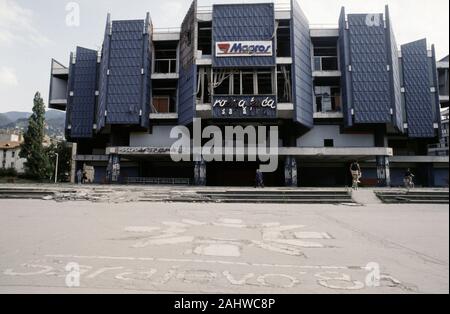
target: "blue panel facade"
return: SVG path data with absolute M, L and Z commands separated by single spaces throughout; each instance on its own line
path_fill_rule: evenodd
M 400 76 L 399 53 L 395 36 L 394 31 L 392 25 L 388 7 L 386 5 L 386 19 L 387 33 L 386 31 L 387 38 L 387 42 L 390 49 L 388 49 L 389 57 L 388 61 L 391 71 L 391 94 L 391 100 L 394 105 L 393 107 L 394 111 L 394 119 L 393 124 L 399 131 L 404 132 L 404 125 L 402 100 L 401 85 Z
M 150 123 L 149 116 L 151 112 L 152 88 L 151 70 L 152 64 L 152 29 L 153 27 L 150 19 L 150 15 L 148 13 L 147 15 L 145 27 L 149 28 L 145 32 L 143 42 L 143 67 L 144 71 L 142 83 L 142 98 L 141 102 L 142 110 L 141 127 L 148 128 Z
M 273 49 L 273 56 L 232 57 L 216 57 L 215 46 L 215 42 L 252 41 L 271 41 L 274 48 L 275 20 L 274 5 L 270 3 L 265 4 L 245 4 L 213 5 L 213 46 L 214 51 L 213 64 L 214 67 L 262 67 L 275 66 L 276 62 L 275 49 Z
M 110 15 L 108 15 L 106 26 L 105 30 L 104 39 L 102 50 L 102 57 L 100 66 L 99 83 L 99 96 L 97 110 L 97 117 L 96 122 L 98 131 L 102 130 L 105 125 L 106 119 L 105 117 L 107 100 L 107 92 L 108 74 L 110 47 L 110 25 L 111 27 Z
M 403 85 L 405 89 L 405 104 L 408 127 L 408 136 L 414 138 L 433 138 L 436 134 L 434 126 L 436 111 L 434 94 L 429 90 L 433 86 L 427 49 L 427 43 L 425 39 L 401 46 L 402 56 L 403 80 Z
M 70 138 L 91 138 L 93 135 L 93 129 L 95 114 L 96 102 L 97 76 L 97 51 L 83 48 L 77 46 L 76 55 L 76 62 L 70 66 L 70 79 L 69 91 L 74 94 L 68 98 L 68 106 L 70 113 L 68 122 L 70 126 Z
M 386 41 L 386 37 L 384 23 L 382 14 L 357 14 L 348 16 L 349 32 L 348 30 L 351 72 L 352 108 L 354 111 L 354 124 L 376 124 L 389 123 L 392 121 L 391 112 L 392 107 L 391 86 L 391 77 L 388 68 L 389 63 L 388 58 L 388 52 L 389 46 Z
M 196 28 L 196 14 L 197 2 L 194 1 L 185 18 L 181 27 L 180 50 L 180 68 L 179 72 L 178 107 L 179 123 L 183 125 L 187 125 L 191 123 L 195 115 L 196 94 L 197 86 L 196 77 L 197 79 L 197 67 L 195 63 L 195 58 L 197 43 Z
M 148 32 L 146 28 L 148 21 L 140 20 L 133 21 L 113 21 L 111 33 L 105 35 L 104 51 L 102 63 L 101 88 L 101 97 L 99 110 L 106 113 L 106 124 L 123 124 L 148 126 L 148 119 L 150 96 L 150 65 L 151 55 Z M 100 122 L 101 127 L 104 122 Z
M 311 44 L 309 23 L 297 2 L 298 1 L 292 0 L 291 38 L 292 44 L 291 42 L 293 61 L 292 69 L 293 91 L 295 114 L 294 120 L 307 128 L 312 128 L 314 123 L 313 94 L 313 86 L 311 60 Z

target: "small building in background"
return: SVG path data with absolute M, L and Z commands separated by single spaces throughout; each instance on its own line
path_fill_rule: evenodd
M 13 168 L 19 173 L 24 173 L 24 164 L 27 160 L 19 157 L 20 149 L 20 142 L 8 141 L 0 141 L 0 165 L 1 169 L 9 169 Z

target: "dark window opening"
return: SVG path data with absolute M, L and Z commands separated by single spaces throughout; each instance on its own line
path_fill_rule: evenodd
M 242 94 L 245 95 L 253 95 L 255 94 L 254 87 L 254 74 L 252 73 L 242 73 Z
M 233 94 L 236 95 L 241 95 L 241 76 L 240 72 L 233 74 Z
M 278 25 L 277 36 L 277 57 L 290 57 L 291 55 L 291 37 L 290 20 L 280 20 Z
M 258 94 L 261 95 L 271 95 L 273 94 L 272 81 L 272 75 L 269 71 L 269 73 L 259 73 L 257 74 L 258 84 Z
M 167 41 L 169 42 L 155 42 L 154 49 L 155 49 L 154 54 L 154 73 L 166 74 L 169 73 L 177 73 L 177 50 L 178 42 Z
M 334 140 L 332 139 L 325 139 L 324 142 L 324 147 L 334 147 Z
M 198 50 L 201 50 L 203 55 L 212 55 L 212 22 L 199 22 L 198 25 Z
M 314 71 L 335 71 L 339 70 L 338 60 L 338 56 L 337 47 L 314 47 Z
M 230 78 L 228 75 L 228 77 L 224 79 L 222 83 L 214 89 L 214 94 L 221 95 L 226 95 L 230 94 Z

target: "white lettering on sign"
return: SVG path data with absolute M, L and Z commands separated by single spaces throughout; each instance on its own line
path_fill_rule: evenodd
M 216 57 L 239 57 L 262 56 L 273 56 L 273 41 L 239 41 L 237 42 L 216 42 Z

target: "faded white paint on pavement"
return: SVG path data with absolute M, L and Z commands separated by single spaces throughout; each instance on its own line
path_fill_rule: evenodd
M 133 203 L 112 205 L 81 202 L 56 203 L 45 201 L 0 201 L 0 293 L 27 292 L 127 292 L 269 293 L 449 293 L 449 251 L 448 206 L 424 205 L 370 205 L 363 207 L 320 205 L 164 204 Z M 80 270 L 80 288 L 66 288 L 67 267 L 68 263 L 76 263 Z M 368 285 L 367 279 L 378 271 L 372 268 L 379 264 L 379 285 L 375 287 Z

